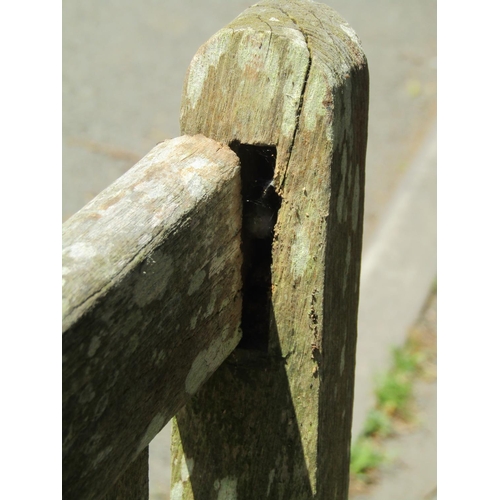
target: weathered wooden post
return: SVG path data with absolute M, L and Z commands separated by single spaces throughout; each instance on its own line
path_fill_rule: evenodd
M 160 143 L 141 161 L 63 225 L 63 495 L 64 499 L 148 500 L 148 444 L 236 346 L 240 338 L 241 290 L 241 188 L 239 160 L 230 149 L 212 140 L 200 136 L 178 138 Z
M 231 146 L 242 163 L 243 223 L 243 276 L 242 343 L 176 417 L 172 448 L 172 499 L 347 499 L 362 229 L 368 104 L 368 66 L 358 39 L 352 28 L 328 6 L 304 0 L 266 0 L 251 7 L 202 46 L 194 58 L 186 76 L 181 114 L 182 133 L 201 133 Z

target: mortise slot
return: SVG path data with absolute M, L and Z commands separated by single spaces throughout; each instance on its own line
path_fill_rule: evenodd
M 232 142 L 231 147 L 240 158 L 241 168 L 243 207 L 242 241 L 243 263 L 242 269 L 243 287 L 242 326 L 242 339 L 238 347 L 242 349 L 251 349 L 267 352 L 268 348 L 271 305 L 271 279 L 272 247 L 274 228 L 281 203 L 281 198 L 275 191 L 273 181 L 276 156 L 276 148 L 269 146 L 256 146 Z

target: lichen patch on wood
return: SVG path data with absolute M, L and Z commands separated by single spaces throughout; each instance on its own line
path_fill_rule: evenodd
M 223 328 L 221 336 L 212 341 L 208 348 L 200 351 L 192 363 L 185 380 L 185 390 L 191 396 L 195 394 L 201 386 L 226 358 L 228 352 L 230 352 L 237 346 L 241 336 L 239 329 L 230 332 L 230 326 Z

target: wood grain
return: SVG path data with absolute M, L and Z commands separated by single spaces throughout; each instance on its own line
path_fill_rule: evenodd
M 149 449 L 146 447 L 119 478 L 117 482 L 113 485 L 104 498 L 104 500 L 149 500 Z

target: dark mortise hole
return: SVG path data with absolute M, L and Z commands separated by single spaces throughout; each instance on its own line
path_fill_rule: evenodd
M 276 154 L 276 148 L 267 146 L 256 146 L 234 143 L 230 145 L 240 158 L 241 166 L 243 209 L 242 241 L 243 261 L 242 275 L 243 279 L 242 338 L 238 347 L 244 349 L 253 349 L 267 352 L 269 335 L 271 298 L 271 280 L 272 246 L 274 228 L 281 203 L 281 198 L 275 191 L 273 182 Z

